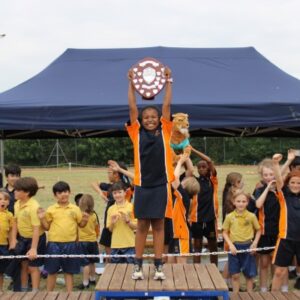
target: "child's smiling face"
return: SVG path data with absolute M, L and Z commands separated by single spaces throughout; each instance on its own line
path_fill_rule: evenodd
M 158 113 L 155 109 L 151 108 L 148 108 L 144 110 L 142 114 L 142 124 L 145 129 L 149 131 L 153 131 L 156 130 L 159 125 L 159 117 Z
M 233 203 L 236 208 L 236 209 L 238 212 L 242 212 L 247 209 L 246 208 L 248 204 L 249 201 L 246 195 L 242 194 L 239 194 L 239 195 L 235 197 Z
M 275 177 L 274 170 L 270 168 L 266 167 L 263 167 L 262 170 L 262 178 L 263 182 L 267 184 L 273 180 L 275 179 Z
M 300 177 L 292 176 L 294 177 L 291 177 L 288 183 L 288 186 L 291 192 L 295 194 L 299 194 L 300 192 Z
M 0 193 L 0 211 L 2 211 L 6 210 L 9 204 L 9 200 L 5 198 L 5 197 L 4 195 Z

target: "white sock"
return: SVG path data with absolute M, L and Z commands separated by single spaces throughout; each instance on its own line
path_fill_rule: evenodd
M 288 285 L 282 285 L 281 288 L 281 292 L 288 292 Z
M 97 279 L 94 277 L 90 277 L 89 280 L 91 281 L 95 281 Z
M 261 292 L 267 292 L 268 288 L 267 290 L 267 287 L 262 287 L 260 288 Z
M 83 284 L 84 286 L 88 286 L 89 285 L 89 281 L 87 280 L 83 280 Z
M 297 278 L 300 278 L 300 273 L 298 272 L 296 272 Z
M 288 268 L 289 272 L 294 271 L 296 268 L 296 266 L 288 266 Z

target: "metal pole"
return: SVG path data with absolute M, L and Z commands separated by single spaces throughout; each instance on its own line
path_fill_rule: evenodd
M 0 143 L 0 161 L 1 175 L 2 179 L 1 177 L 2 181 L 1 179 L 2 182 L 1 183 L 3 186 L 4 170 L 4 142 L 1 138 Z
M 59 161 L 59 142 L 57 138 L 56 143 L 56 161 L 57 167 L 58 169 Z

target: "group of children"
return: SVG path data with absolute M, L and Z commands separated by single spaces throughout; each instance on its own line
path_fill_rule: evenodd
M 108 175 L 110 183 L 94 183 L 93 188 L 106 203 L 104 223 L 99 243 L 104 246 L 107 254 L 111 254 L 111 263 L 133 263 L 132 280 L 144 280 L 143 267 L 143 256 L 148 230 L 152 227 L 154 246 L 154 280 L 164 280 L 163 263 L 167 261 L 186 263 L 188 259 L 184 255 L 193 251 L 201 253 L 203 237 L 207 239 L 210 253 L 217 251 L 218 224 L 218 184 L 216 168 L 210 158 L 197 150 L 193 151 L 200 159 L 197 165 L 198 177 L 194 175 L 194 167 L 190 158 L 186 155 L 181 155 L 178 161 L 174 163 L 170 143 L 172 124 L 170 111 L 172 94 L 172 86 L 171 69 L 165 68 L 166 87 L 161 113 L 155 106 L 144 107 L 140 113 L 137 109 L 132 70 L 128 74 L 129 82 L 128 97 L 130 121 L 125 125 L 133 145 L 134 157 L 134 173 L 129 172 L 121 163 L 109 161 Z M 37 254 L 71 255 L 80 253 L 99 255 L 98 244 L 99 222 L 94 210 L 94 200 L 89 194 L 79 195 L 76 200 L 78 205 L 70 203 L 70 187 L 66 182 L 60 181 L 53 186 L 53 192 L 56 202 L 45 210 L 40 207 L 34 197 L 38 190 L 38 185 L 35 179 L 30 177 L 19 178 L 22 171 L 14 167 L 15 171 L 6 173 L 8 185 L 5 190 L 0 190 L 0 250 L 2 255 L 8 255 L 12 251 L 16 254 L 26 254 L 29 259 L 7 261 L 8 267 L 1 264 L 0 275 L 0 288 L 3 281 L 2 273 L 7 272 L 13 279 L 14 290 L 28 290 L 28 274 L 30 274 L 32 289 L 37 290 L 39 286 L 40 274 L 39 266 L 43 265 L 48 274 L 47 281 L 47 290 L 52 291 L 55 287 L 57 273 L 61 268 L 64 274 L 67 292 L 73 289 L 73 277 L 83 266 L 83 280 L 81 290 L 95 283 L 95 271 L 94 264 L 98 259 L 58 258 L 37 258 Z M 290 151 L 286 162 L 280 170 L 279 163 L 282 156 L 276 153 L 271 160 L 266 159 L 260 164 L 261 180 L 257 185 L 252 198 L 243 191 L 242 175 L 236 172 L 228 174 L 224 189 L 222 206 L 224 247 L 230 251 L 227 265 L 224 269 L 224 276 L 228 282 L 232 282 L 233 291 L 239 291 L 241 271 L 245 275 L 247 290 L 251 291 L 253 287 L 253 279 L 257 274 L 257 261 L 260 269 L 260 289 L 265 292 L 268 288 L 268 271 L 272 262 L 275 266 L 271 290 L 287 290 L 287 267 L 293 264 L 294 256 L 300 265 L 300 170 L 287 171 L 297 159 L 294 151 Z M 163 258 L 163 253 L 174 253 L 181 254 L 175 258 Z M 218 258 L 215 254 L 210 256 L 211 262 L 217 264 Z M 257 247 L 262 248 L 257 255 L 253 255 Z M 194 262 L 200 262 L 200 256 L 194 256 Z M 17 271 L 16 264 L 20 264 L 20 275 Z M 10 182 L 10 176 L 15 177 Z

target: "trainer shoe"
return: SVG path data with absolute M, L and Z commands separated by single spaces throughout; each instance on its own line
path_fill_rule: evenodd
M 166 277 L 162 270 L 163 266 L 164 265 L 159 265 L 155 267 L 155 271 L 153 279 L 156 280 L 162 280 L 166 279 Z
M 143 280 L 144 278 L 142 267 L 143 266 L 137 265 L 139 264 L 135 264 L 133 269 L 132 278 L 134 280 Z
M 294 288 L 300 290 L 300 277 L 297 277 L 296 281 L 294 285 Z
M 75 287 L 80 290 L 89 289 L 89 284 L 87 285 L 85 285 L 82 283 L 77 286 Z

